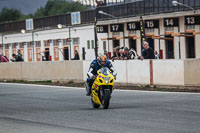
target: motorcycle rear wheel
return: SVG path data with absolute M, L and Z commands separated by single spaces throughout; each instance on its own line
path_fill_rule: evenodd
M 106 109 L 108 109 L 110 101 L 110 90 L 106 90 L 108 89 L 104 90 L 103 104 L 103 108 Z

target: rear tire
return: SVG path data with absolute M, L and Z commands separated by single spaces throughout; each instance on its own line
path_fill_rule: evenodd
M 109 89 L 105 89 L 104 92 L 103 103 L 103 107 L 104 109 L 108 109 L 110 101 L 110 90 Z

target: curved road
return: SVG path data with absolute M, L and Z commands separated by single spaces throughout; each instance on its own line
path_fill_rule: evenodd
M 3 133 L 91 133 L 165 133 L 200 133 L 200 94 L 186 93 L 149 92 L 145 91 L 123 91 L 115 90 L 113 93 L 109 110 L 99 109 L 93 109 L 91 105 L 89 97 L 85 97 L 85 90 L 82 88 L 58 87 L 31 85 L 9 84 L 0 83 L 0 132 Z

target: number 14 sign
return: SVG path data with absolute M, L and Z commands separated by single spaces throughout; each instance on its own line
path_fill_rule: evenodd
M 175 27 L 179 26 L 179 18 L 164 18 L 164 27 Z

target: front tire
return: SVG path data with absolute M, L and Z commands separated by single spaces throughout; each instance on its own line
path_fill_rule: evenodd
M 109 89 L 105 89 L 104 92 L 103 103 L 103 107 L 104 109 L 108 109 L 110 101 L 110 90 Z
M 93 108 L 99 108 L 100 106 L 100 105 L 95 103 L 95 101 L 94 103 L 92 99 L 91 98 Z

